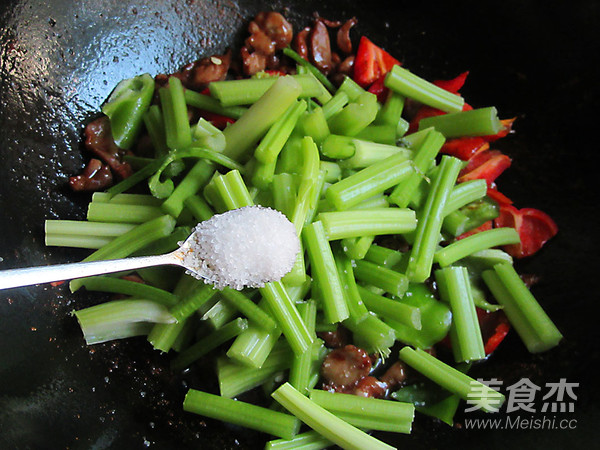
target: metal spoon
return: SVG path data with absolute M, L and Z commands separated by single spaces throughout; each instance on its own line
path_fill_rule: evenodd
M 124 259 L 74 263 L 35 267 L 0 271 L 0 289 L 5 289 L 79 278 L 118 272 L 130 271 L 143 268 L 162 265 L 174 265 L 183 267 L 192 272 L 197 277 L 202 277 L 194 268 L 184 265 L 184 255 L 192 250 L 194 242 L 194 233 L 192 233 L 179 248 L 168 254 L 125 258 Z

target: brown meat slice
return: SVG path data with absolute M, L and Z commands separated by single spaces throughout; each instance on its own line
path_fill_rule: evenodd
M 109 165 L 103 165 L 101 161 L 97 159 L 91 159 L 80 175 L 70 177 L 69 183 L 73 191 L 100 191 L 112 185 L 113 178 Z
M 326 384 L 333 384 L 335 390 L 342 389 L 347 386 L 352 386 L 369 374 L 371 367 L 371 360 L 367 352 L 353 345 L 348 345 L 332 350 L 325 358 L 321 367 L 321 372 Z
M 109 119 L 105 115 L 87 124 L 84 132 L 85 136 L 85 147 L 100 159 L 110 166 L 113 172 L 117 174 L 122 179 L 126 178 L 132 174 L 132 167 L 127 163 L 122 161 L 122 158 L 127 152 L 116 145 L 113 139 Z
M 352 52 L 352 44 L 349 33 L 351 28 L 357 23 L 357 19 L 354 17 L 344 23 L 338 30 L 336 38 L 338 48 L 346 55 L 350 55 Z
M 332 57 L 329 33 L 325 24 L 320 20 L 316 20 L 310 33 L 309 42 L 312 60 L 315 66 L 324 73 L 328 73 L 332 66 Z

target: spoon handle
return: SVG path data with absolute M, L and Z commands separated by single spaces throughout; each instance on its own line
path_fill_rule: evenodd
M 4 289 L 79 278 L 131 270 L 160 265 L 181 265 L 181 259 L 177 257 L 176 252 L 168 254 L 136 257 L 114 260 L 108 260 L 33 267 L 29 268 L 15 269 L 0 271 L 0 289 Z

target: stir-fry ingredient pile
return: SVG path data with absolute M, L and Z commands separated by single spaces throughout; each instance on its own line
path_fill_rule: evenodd
M 292 268 L 280 281 L 259 283 L 257 289 L 216 289 L 183 273 L 162 267 L 137 271 L 143 283 L 112 277 L 95 277 L 71 282 L 71 290 L 83 288 L 130 296 L 76 312 L 89 343 L 144 334 L 156 350 L 173 353 L 173 370 L 193 369 L 209 353 L 217 356 L 218 395 L 191 388 L 184 401 L 184 410 L 257 429 L 279 438 L 269 442 L 268 448 L 289 448 L 294 445 L 386 448 L 390 447 L 361 430 L 410 432 L 415 410 L 452 424 L 460 401 L 480 401 L 481 409 L 492 413 L 502 406 L 503 395 L 470 377 L 471 366 L 487 359 L 512 327 L 531 353 L 555 347 L 563 337 L 529 289 L 533 277 L 519 277 L 512 260 L 533 255 L 559 230 L 549 216 L 533 208 L 517 209 L 495 182 L 513 161 L 493 146 L 511 133 L 514 119 L 500 120 L 494 107 L 471 107 L 460 94 L 468 72 L 449 80 L 429 82 L 403 67 L 398 60 L 363 35 L 355 52 L 349 33 L 358 22 L 353 18 L 344 23 L 315 17 L 312 25 L 296 33 L 281 13 L 260 13 L 248 26 L 249 34 L 237 60 L 233 52 L 205 57 L 170 75 L 143 75 L 121 82 L 102 109 L 105 115 L 86 126 L 86 146 L 95 156 L 84 173 L 70 182 L 75 189 L 107 189 L 93 194 L 86 221 L 47 221 L 47 243 L 95 249 L 87 261 L 172 251 L 198 221 L 208 276 L 218 285 L 248 281 L 236 268 L 254 269 L 252 277 Z M 207 220 L 216 214 L 255 205 L 272 208 L 288 218 L 301 247 L 274 245 L 277 231 L 256 220 L 249 230 L 238 230 L 242 222 L 227 222 L 228 239 L 206 240 Z M 283 408 L 279 410 L 246 403 L 244 394 L 259 386 Z M 237 250 L 233 260 L 211 262 L 209 254 L 222 254 L 216 244 Z M 252 261 L 253 245 L 268 246 L 269 250 Z M 261 243 L 237 237 L 258 233 Z

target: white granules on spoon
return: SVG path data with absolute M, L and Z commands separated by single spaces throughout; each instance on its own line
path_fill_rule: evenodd
M 260 206 L 248 206 L 217 215 L 197 225 L 190 239 L 190 249 L 184 253 L 183 264 L 190 269 L 189 273 L 220 289 L 227 286 L 240 290 L 244 287 L 262 287 L 265 283 L 278 280 L 292 269 L 296 256 L 299 251 L 299 241 L 292 223 L 280 211 Z

